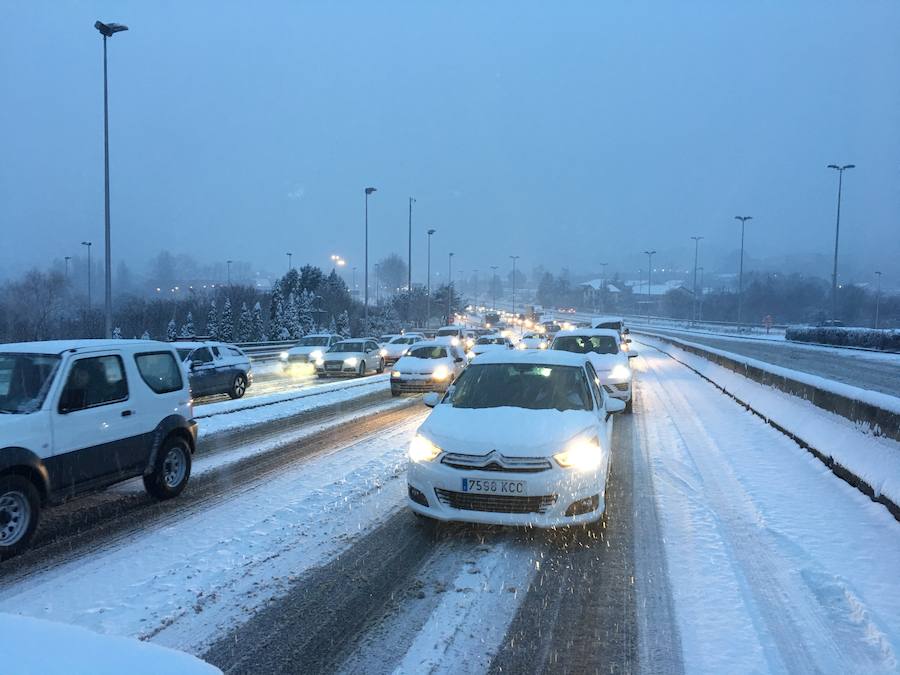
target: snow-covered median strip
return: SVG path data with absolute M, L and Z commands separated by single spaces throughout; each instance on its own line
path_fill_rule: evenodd
M 756 382 L 669 343 L 641 336 L 641 342 L 670 354 L 726 390 L 764 416 L 773 421 L 821 453 L 863 480 L 872 488 L 876 497 L 883 495 L 896 505 L 900 505 L 900 443 L 884 437 L 875 437 L 843 417 L 826 411 L 807 401 Z M 893 398 L 867 391 L 872 395 Z

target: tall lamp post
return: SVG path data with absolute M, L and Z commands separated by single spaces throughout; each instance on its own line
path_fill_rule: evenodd
M 492 288 L 492 310 L 496 313 L 496 302 L 497 280 L 497 275 L 496 273 L 499 266 L 493 265 L 489 267 L 492 271 L 492 280 L 491 284 Z
M 742 323 L 742 302 L 743 298 L 742 289 L 743 262 L 744 252 L 744 243 L 745 227 L 746 221 L 754 219 L 752 216 L 734 216 L 735 219 L 741 222 L 741 246 L 740 251 L 739 274 L 738 310 L 737 321 L 739 327 Z
M 87 248 L 87 257 L 88 261 L 87 266 L 87 280 L 88 302 L 88 308 L 91 309 L 92 305 L 92 273 L 91 252 L 92 242 L 88 241 L 84 241 L 80 243 Z
M 516 263 L 520 256 L 516 255 L 509 256 L 512 261 L 512 280 L 513 284 L 512 295 L 512 306 L 513 310 L 512 312 L 515 319 L 517 317 L 516 310 Z
M 877 331 L 879 322 L 879 310 L 881 291 L 881 282 L 882 272 L 878 271 L 874 271 L 877 278 L 877 284 L 876 299 L 875 310 L 874 327 Z
M 700 295 L 698 309 L 698 321 L 702 321 L 702 314 L 704 294 L 704 284 L 703 277 L 704 267 L 700 266 L 698 270 L 700 274 Z
M 429 229 L 427 232 L 427 277 L 426 284 L 427 290 L 426 295 L 427 299 L 426 304 L 427 304 L 426 313 L 426 326 L 431 317 L 431 271 L 430 273 L 431 265 L 431 237 L 437 231 L 434 229 Z
M 127 26 L 119 24 L 96 21 L 94 27 L 99 31 L 103 38 L 103 66 L 104 88 L 104 178 L 105 200 L 105 299 L 104 303 L 105 321 L 105 337 L 112 337 L 111 269 L 111 247 L 110 224 L 109 167 L 108 116 L 108 84 L 107 61 L 107 39 L 116 33 L 128 30 Z
M 699 243 L 704 237 L 700 236 L 691 236 L 691 238 L 695 243 L 695 251 L 693 275 L 693 302 L 692 317 L 696 322 L 697 318 L 697 277 L 698 265 Z
M 227 272 L 227 284 L 230 288 L 231 284 L 231 275 L 230 271 L 233 260 L 228 259 L 230 260 L 226 260 Z
M 286 252 L 286 255 L 288 259 L 288 271 L 290 272 L 292 269 L 292 253 L 290 252 Z
M 651 291 L 652 256 L 657 252 L 655 250 L 649 251 L 644 250 L 644 254 L 648 255 L 648 273 L 647 296 L 647 320 L 649 324 L 650 317 Z
M 367 186 L 364 190 L 365 198 L 365 243 L 364 266 L 364 333 L 368 334 L 368 308 L 369 304 L 368 263 L 368 201 L 369 197 L 372 193 L 376 192 L 376 188 Z
M 65 263 L 65 277 L 66 281 L 68 281 L 69 273 L 69 261 L 71 260 L 72 256 L 66 256 L 64 257 Z
M 376 306 L 379 302 L 380 278 L 379 271 L 380 273 L 380 267 L 379 263 L 375 263 L 373 267 L 374 267 L 375 277 L 375 296 Z
M 839 165 L 835 164 L 831 164 L 826 167 L 838 171 L 839 178 L 838 187 L 835 239 L 835 241 L 832 282 L 832 319 L 837 319 L 837 279 L 839 238 L 842 186 L 842 175 L 845 170 L 855 168 L 854 164 Z
M 448 278 L 447 285 L 448 293 L 447 316 L 447 324 L 451 325 L 451 304 L 453 292 L 452 261 L 454 253 L 450 252 L 448 256 Z
M 412 209 L 413 205 L 416 201 L 414 197 L 409 197 L 409 208 L 408 231 L 408 276 L 407 291 L 411 293 L 411 269 L 412 265 L 411 261 L 412 257 Z

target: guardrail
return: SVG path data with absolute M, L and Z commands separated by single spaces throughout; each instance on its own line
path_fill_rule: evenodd
M 280 352 L 297 345 L 298 340 L 289 340 L 285 341 L 254 342 L 244 343 L 235 343 L 235 345 L 243 350 L 252 360 L 261 361 L 277 359 Z

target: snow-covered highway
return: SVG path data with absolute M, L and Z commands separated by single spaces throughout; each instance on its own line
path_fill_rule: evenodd
M 153 505 L 128 484 L 96 498 L 119 500 L 97 524 L 81 527 L 75 521 L 94 504 L 55 514 L 49 532 L 30 553 L 4 564 L 0 584 L 0 611 L 69 622 L 110 634 L 135 636 L 201 656 L 228 672 L 890 672 L 898 669 L 900 585 L 900 525 L 885 509 L 839 479 L 803 449 L 684 366 L 648 346 L 640 346 L 634 415 L 616 417 L 607 521 L 599 537 L 589 531 L 539 531 L 423 523 L 405 508 L 404 447 L 428 410 L 411 400 L 373 402 L 368 415 L 349 413 L 255 440 L 248 438 L 196 459 L 195 483 L 175 502 Z

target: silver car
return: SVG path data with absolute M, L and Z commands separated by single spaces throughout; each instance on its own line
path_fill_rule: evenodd
M 373 370 L 377 373 L 383 373 L 385 366 L 384 358 L 380 355 L 380 348 L 375 338 L 354 338 L 335 343 L 319 358 L 315 362 L 317 377 L 324 378 L 334 376 L 354 376 L 361 377 Z

